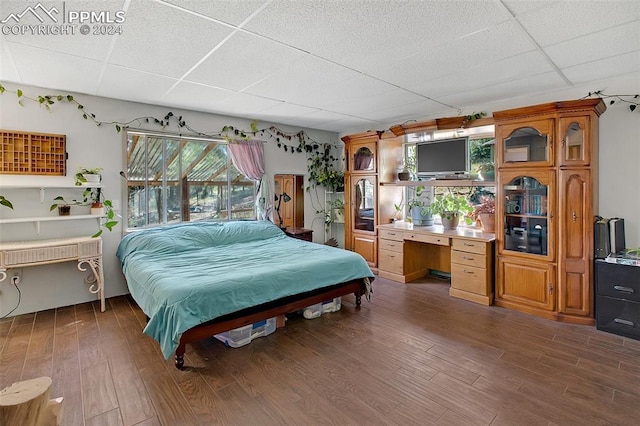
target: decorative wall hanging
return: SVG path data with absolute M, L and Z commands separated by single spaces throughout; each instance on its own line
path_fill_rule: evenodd
M 0 174 L 44 175 L 66 176 L 66 135 L 49 134 L 7 130 L 0 130 Z

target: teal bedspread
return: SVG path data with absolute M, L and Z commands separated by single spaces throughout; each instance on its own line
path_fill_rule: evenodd
M 132 296 L 150 320 L 143 332 L 159 342 L 164 356 L 168 359 L 176 349 L 181 335 L 186 330 L 220 316 L 289 296 L 364 277 L 374 277 L 364 258 L 353 252 L 287 237 L 276 225 L 266 221 L 241 221 L 235 222 L 201 222 L 180 224 L 140 231 L 125 236 L 118 247 L 117 253 Z

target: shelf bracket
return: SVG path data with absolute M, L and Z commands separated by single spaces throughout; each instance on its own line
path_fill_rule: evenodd
M 40 188 L 40 203 L 43 204 L 44 202 L 45 192 L 45 188 Z

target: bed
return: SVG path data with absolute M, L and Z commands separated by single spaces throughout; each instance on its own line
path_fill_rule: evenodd
M 351 293 L 355 294 L 358 308 L 363 295 L 368 296 L 373 275 L 365 260 L 357 253 L 288 237 L 277 226 L 267 221 L 184 223 L 134 232 L 124 237 L 119 246 L 117 252 L 131 295 L 149 319 L 143 332 L 159 342 L 163 354 L 167 360 L 175 353 L 176 367 L 183 368 L 186 344 L 265 319 L 302 309 L 308 306 Z

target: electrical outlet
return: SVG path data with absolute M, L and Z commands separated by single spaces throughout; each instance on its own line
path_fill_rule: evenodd
M 16 276 L 20 279 L 22 278 L 22 274 L 23 272 L 22 268 L 19 268 L 15 269 L 11 269 L 10 271 L 6 271 L 11 274 L 12 278 L 14 276 Z

